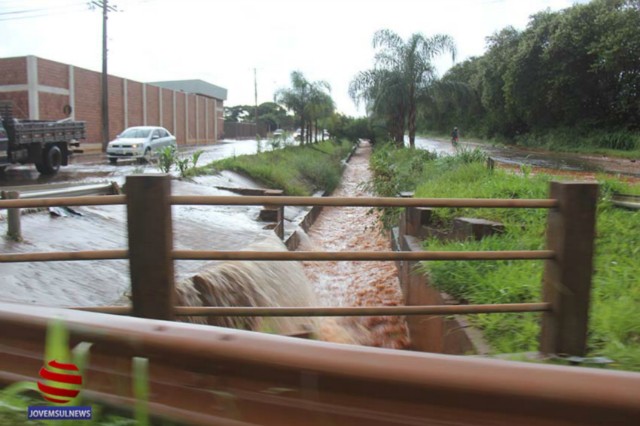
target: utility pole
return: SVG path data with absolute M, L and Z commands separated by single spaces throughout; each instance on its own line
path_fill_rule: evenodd
M 103 151 L 106 151 L 106 148 L 109 141 L 109 117 L 108 86 L 108 79 L 107 64 L 108 60 L 107 37 L 107 28 L 108 12 L 116 12 L 117 8 L 108 4 L 108 0 L 95 0 L 90 3 L 90 8 L 101 8 L 103 17 L 102 62 L 102 92 L 101 96 L 102 104 L 102 141 Z
M 259 135 L 258 122 L 258 113 L 257 92 L 257 72 L 255 67 L 254 70 L 254 92 L 255 112 L 256 133 L 256 135 Z
M 107 30 L 108 8 L 108 0 L 102 0 L 103 24 L 102 56 L 102 118 L 103 124 L 102 128 L 103 144 L 103 151 L 106 151 L 107 145 L 109 141 L 109 113 L 108 90 L 107 56 Z

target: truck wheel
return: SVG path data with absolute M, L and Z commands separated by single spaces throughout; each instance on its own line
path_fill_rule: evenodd
M 58 172 L 62 161 L 62 153 L 59 147 L 55 145 L 51 145 L 46 147 L 43 153 L 42 163 L 36 163 L 36 168 L 41 174 L 46 175 L 52 175 Z

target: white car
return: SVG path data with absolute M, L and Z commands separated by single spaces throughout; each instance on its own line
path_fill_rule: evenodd
M 138 126 L 128 128 L 116 137 L 117 138 L 109 143 L 107 149 L 107 156 L 111 164 L 116 164 L 119 158 L 135 158 L 141 163 L 148 162 L 153 155 L 168 146 L 175 148 L 177 147 L 176 138 L 163 127 L 151 126 Z

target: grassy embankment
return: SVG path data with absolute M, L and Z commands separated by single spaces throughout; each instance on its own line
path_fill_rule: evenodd
M 640 185 L 631 186 L 604 176 L 599 178 L 600 198 L 598 203 L 596 248 L 589 336 L 589 356 L 606 356 L 613 360 L 615 368 L 640 371 L 640 317 L 636 314 L 640 305 L 640 211 L 624 210 L 613 206 L 609 200 L 613 191 L 640 194 Z M 478 151 L 466 151 L 455 157 L 432 158 L 425 154 L 412 153 L 408 150 L 376 149 L 371 164 L 375 174 L 374 187 L 380 195 L 391 195 L 400 190 L 414 190 L 417 197 L 486 198 L 548 198 L 550 175 L 531 175 L 527 169 L 520 175 L 497 169 L 492 172 L 484 166 L 484 154 Z M 542 261 L 493 261 L 471 262 L 424 262 L 424 268 L 434 285 L 460 299 L 472 303 L 512 303 L 541 301 Z M 487 238 L 481 241 L 445 242 L 432 239 L 423 242 L 427 250 L 536 250 L 544 248 L 547 211 L 543 209 L 436 209 L 436 222 L 443 228 L 449 227 L 454 217 L 478 217 L 505 223 L 505 234 Z M 482 330 L 497 354 L 536 351 L 538 344 L 539 314 L 492 314 L 469 317 Z
M 350 151 L 353 145 L 346 141 L 337 142 L 333 140 L 329 140 L 315 144 L 300 146 L 287 146 L 281 149 L 263 152 L 253 155 L 244 155 L 220 160 L 198 169 L 197 174 L 208 174 L 223 170 L 231 170 L 245 175 L 270 188 L 284 190 L 285 195 L 300 196 L 312 195 L 316 191 L 320 190 L 333 191 L 340 181 L 342 170 L 342 161 Z
M 640 133 L 625 131 L 583 131 L 572 129 L 557 129 L 543 133 L 529 133 L 518 136 L 512 140 L 487 138 L 470 133 L 461 135 L 461 140 L 496 145 L 516 145 L 524 148 L 545 150 L 559 152 L 576 153 L 586 155 L 602 155 L 610 157 L 634 159 L 640 159 Z M 427 132 L 420 135 L 431 138 L 449 140 L 449 133 Z

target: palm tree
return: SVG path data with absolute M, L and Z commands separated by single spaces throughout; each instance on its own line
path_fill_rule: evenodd
M 276 101 L 283 104 L 294 113 L 295 116 L 299 119 L 301 131 L 301 144 L 305 143 L 305 130 L 307 133 L 307 142 L 311 143 L 311 133 L 315 111 L 313 106 L 315 102 L 323 103 L 323 96 L 330 97 L 324 90 L 330 91 L 330 87 L 328 83 L 324 81 L 309 82 L 300 71 L 293 71 L 291 74 L 291 88 L 277 90 L 275 97 Z
M 310 123 L 313 123 L 314 131 L 314 141 L 318 143 L 318 131 L 319 127 L 318 125 L 319 121 L 332 115 L 335 108 L 335 105 L 330 95 L 321 89 L 330 88 L 325 82 L 317 82 L 313 87 L 307 110 Z M 310 134 L 308 134 L 309 138 L 310 140 Z
M 365 102 L 369 114 L 380 119 L 385 123 L 388 134 L 398 147 L 404 146 L 404 138 L 406 115 L 406 94 L 402 76 L 397 70 L 373 69 L 359 73 L 350 84 L 349 93 L 356 104 L 361 100 Z
M 295 117 L 300 121 L 301 127 L 301 144 L 304 143 L 305 121 L 305 109 L 309 94 L 309 83 L 300 71 L 293 71 L 290 76 L 291 82 L 291 88 L 281 89 L 276 92 L 275 97 L 276 102 L 281 103 L 288 109 L 292 111 Z
M 432 61 L 436 56 L 449 51 L 454 61 L 456 52 L 455 44 L 451 36 L 439 34 L 428 38 L 419 33 L 412 34 L 406 42 L 395 32 L 386 29 L 377 31 L 373 38 L 373 48 L 377 49 L 374 59 L 374 69 L 359 73 L 351 83 L 350 92 L 353 99 L 360 98 L 368 102 L 373 112 L 379 112 L 383 110 L 387 112 L 387 123 L 389 117 L 394 117 L 392 133 L 397 144 L 399 144 L 400 130 L 404 134 L 405 122 L 408 129 L 411 148 L 415 147 L 417 100 L 429 87 L 436 77 L 436 71 Z

